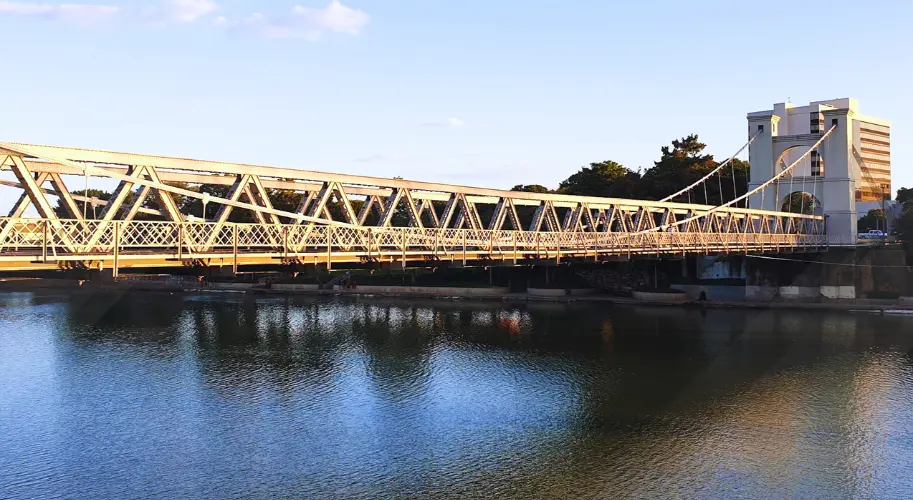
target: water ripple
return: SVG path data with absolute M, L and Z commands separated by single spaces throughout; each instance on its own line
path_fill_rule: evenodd
M 0 294 L 0 498 L 264 498 L 287 497 L 334 498 L 670 498 L 900 498 L 913 489 L 913 319 L 792 312 L 693 311 L 532 305 L 524 307 L 468 302 L 362 300 L 138 295 L 116 296 Z

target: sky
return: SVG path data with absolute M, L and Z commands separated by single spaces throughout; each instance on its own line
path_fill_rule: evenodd
M 0 57 L 5 73 L 0 83 L 0 140 L 135 152 L 501 188 L 534 183 L 552 187 L 588 163 L 612 159 L 632 169 L 650 167 L 670 141 L 695 132 L 719 160 L 731 156 L 747 139 L 746 114 L 787 100 L 798 104 L 845 96 L 859 99 L 861 112 L 892 121 L 893 188 L 913 185 L 913 57 L 913 1 L 785 1 L 743 2 L 701 1 L 379 0 L 127 0 L 43 0 L 39 3 L 0 1 Z M 19 194 L 12 189 L 0 187 L 0 201 Z

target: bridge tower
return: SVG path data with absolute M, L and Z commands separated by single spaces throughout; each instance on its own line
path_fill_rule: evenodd
M 758 187 L 777 175 L 800 157 L 834 126 L 833 131 L 821 146 L 793 169 L 791 178 L 789 173 L 761 193 L 755 195 L 748 201 L 751 208 L 781 211 L 787 211 L 791 193 L 805 192 L 815 207 L 805 209 L 825 216 L 829 245 L 855 245 L 857 240 L 857 202 L 872 202 L 887 199 L 890 195 L 889 122 L 859 114 L 857 100 L 846 98 L 811 103 L 807 106 L 797 107 L 790 103 L 775 104 L 774 109 L 748 113 L 749 137 L 757 136 L 749 148 L 750 174 L 749 190 Z

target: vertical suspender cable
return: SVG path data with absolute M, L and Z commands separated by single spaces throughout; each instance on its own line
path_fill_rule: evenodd
M 705 196 L 705 205 L 710 205 L 709 202 L 709 197 L 708 197 L 706 181 L 704 181 L 703 184 L 703 188 Z
M 720 203 L 724 203 L 725 202 L 723 194 L 722 183 L 722 175 L 721 171 L 718 171 L 718 179 L 719 189 L 720 199 Z

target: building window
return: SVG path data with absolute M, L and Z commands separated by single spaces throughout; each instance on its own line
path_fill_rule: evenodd
M 822 132 L 822 127 L 824 122 L 820 114 L 816 113 L 810 113 L 810 132 L 814 134 Z
M 817 151 L 812 151 L 810 156 L 811 166 L 811 176 L 815 177 L 819 177 L 824 176 L 824 164 L 823 160 Z

